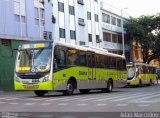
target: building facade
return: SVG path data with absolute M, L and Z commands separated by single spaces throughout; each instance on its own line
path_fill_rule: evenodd
M 0 73 L 4 73 L 0 75 L 0 89 L 13 89 L 14 63 L 16 55 L 16 50 L 19 44 L 25 41 L 40 40 L 51 40 L 64 42 L 79 45 L 86 45 L 93 46 L 106 49 L 111 52 L 115 53 L 122 54 L 123 44 L 122 37 L 122 33 L 125 32 L 122 26 L 122 21 L 128 19 L 128 16 L 125 16 L 124 13 L 119 10 L 112 7 L 107 6 L 102 0 L 0 0 L 0 63 L 0 68 Z M 125 47 L 127 60 L 129 60 L 129 51 L 130 49 L 127 42 L 129 40 L 125 38 Z
M 122 32 L 125 32 L 122 26 L 122 18 L 124 22 L 124 20 L 130 17 L 120 10 L 116 8 L 110 6 L 106 4 L 101 0 L 0 0 L 0 16 L 1 20 L 0 25 L 0 38 L 4 38 L 31 40 L 37 40 L 41 39 L 60 41 L 74 44 L 79 45 L 87 45 L 94 46 L 107 49 L 111 52 L 115 53 L 122 54 Z M 125 39 L 125 43 L 126 43 L 125 47 L 126 53 L 130 50 L 127 42 L 126 44 L 127 39 Z

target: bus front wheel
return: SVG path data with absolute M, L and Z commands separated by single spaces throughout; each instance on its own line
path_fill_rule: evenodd
M 45 95 L 46 92 L 47 94 L 47 91 L 40 90 L 36 90 L 34 91 L 37 96 L 41 97 Z
M 65 91 L 63 91 L 63 94 L 66 95 L 72 95 L 74 91 L 74 83 L 72 81 L 68 81 L 67 86 Z

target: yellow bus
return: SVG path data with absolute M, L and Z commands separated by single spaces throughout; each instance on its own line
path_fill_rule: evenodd
M 127 74 L 128 72 L 127 76 L 128 74 L 127 81 L 127 85 L 136 85 L 140 86 L 145 85 L 151 85 L 155 83 L 157 75 L 156 74 L 156 67 L 148 64 L 142 63 L 134 63 L 130 64 L 127 64 Z
M 113 87 L 124 87 L 127 83 L 127 78 L 126 61 L 124 56 L 119 55 L 110 53 L 106 50 L 103 49 L 90 47 L 73 45 L 64 43 L 48 41 L 40 41 L 36 42 L 31 42 L 23 44 L 19 46 L 16 60 L 14 82 L 15 90 L 33 90 L 37 96 L 42 96 L 46 93 L 52 90 L 62 92 L 66 95 L 70 95 L 73 94 L 74 90 L 78 88 L 81 93 L 87 93 L 93 89 L 99 89 L 105 92 L 111 92 Z

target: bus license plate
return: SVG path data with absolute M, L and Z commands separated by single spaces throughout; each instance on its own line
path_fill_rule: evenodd
M 34 87 L 33 84 L 27 84 L 27 88 L 33 88 Z

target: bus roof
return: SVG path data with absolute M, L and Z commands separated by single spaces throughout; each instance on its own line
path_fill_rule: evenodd
M 37 43 L 37 44 L 40 43 L 53 43 L 54 46 L 59 45 L 60 46 L 64 46 L 69 48 L 73 48 L 85 51 L 89 51 L 94 52 L 100 54 L 106 55 L 114 57 L 124 58 L 125 60 L 125 56 L 120 55 L 108 52 L 107 50 L 95 47 L 84 46 L 86 45 L 82 46 L 77 45 L 66 43 L 60 42 L 56 42 L 49 40 L 43 40 L 39 41 L 34 41 L 26 42 L 20 45 L 19 48 L 20 50 L 24 44 L 25 45 L 30 44 L 28 45 L 32 44 L 30 45 Z
M 130 66 L 136 65 L 143 66 L 153 67 L 157 67 L 153 65 L 150 65 L 146 63 L 134 62 L 135 63 L 131 63 L 127 64 L 128 68 Z
M 116 54 L 108 52 L 107 50 L 95 47 L 84 46 L 80 46 L 66 43 L 58 42 L 57 42 L 53 45 L 58 45 L 67 47 L 72 48 L 78 49 L 81 50 L 94 52 L 100 54 L 106 55 L 114 57 L 118 57 L 126 59 L 125 58 L 125 57 L 121 55 Z

